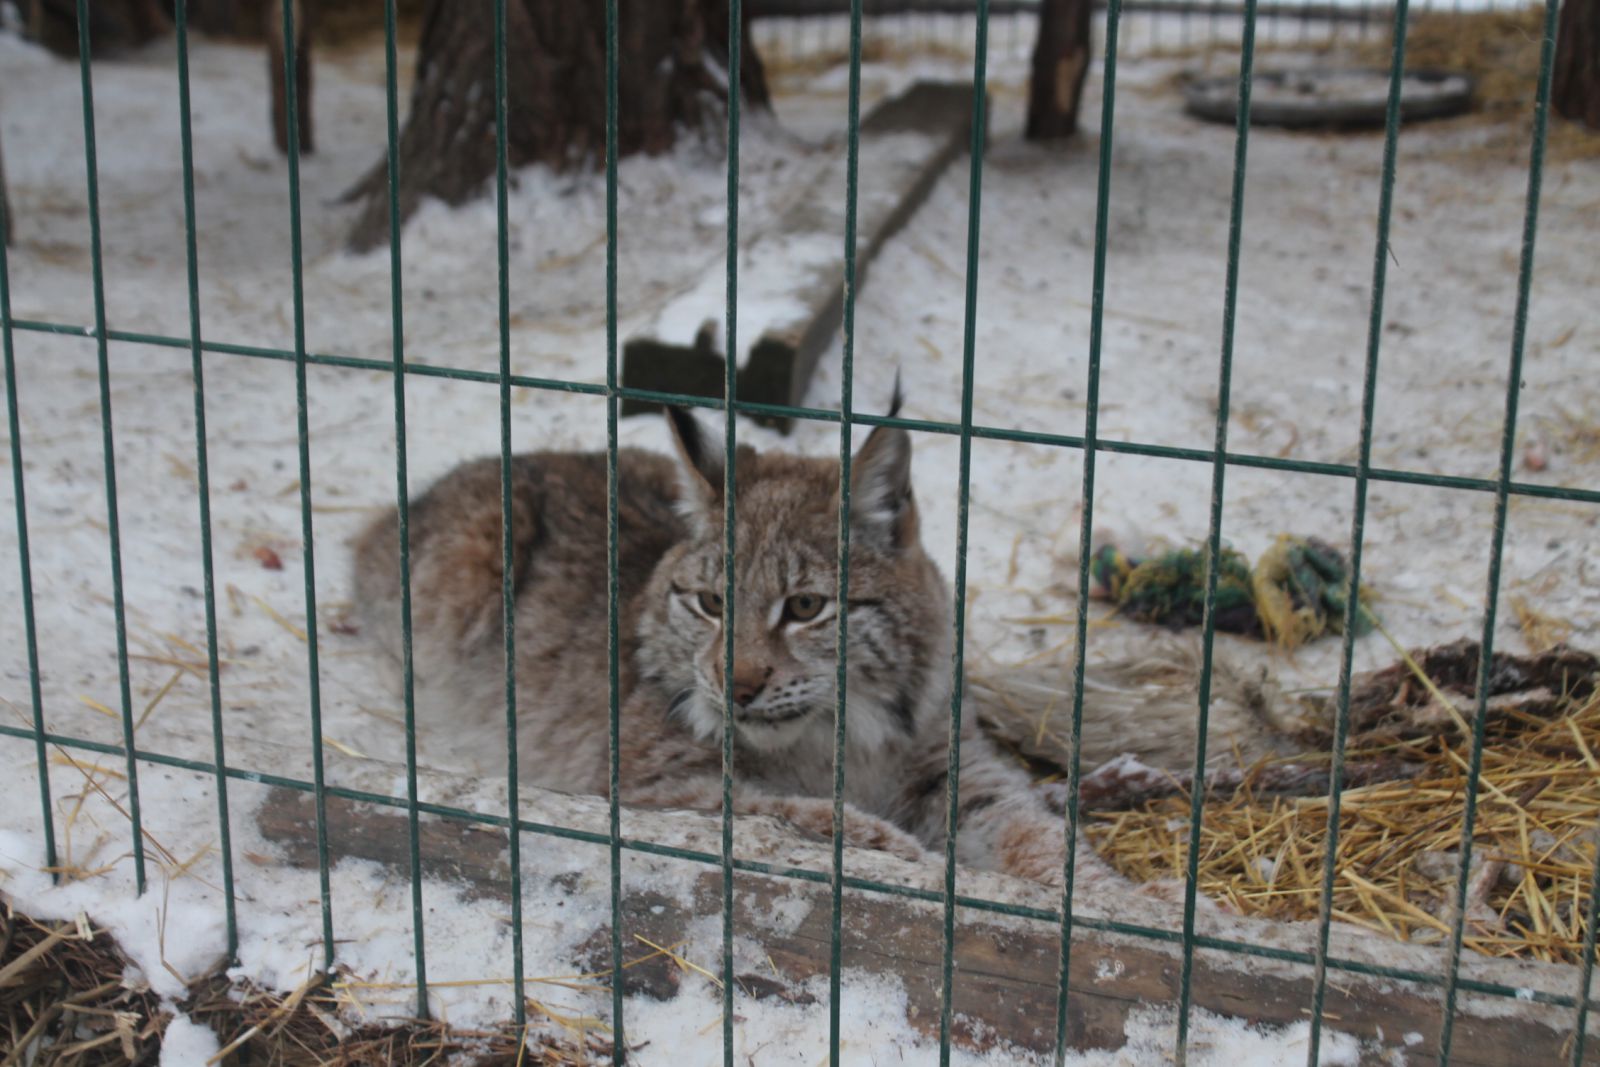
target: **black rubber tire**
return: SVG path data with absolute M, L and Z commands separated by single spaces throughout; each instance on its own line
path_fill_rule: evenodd
M 1252 78 L 1251 124 L 1301 129 L 1382 126 L 1386 118 L 1389 73 L 1378 69 L 1313 69 L 1300 71 L 1256 71 Z M 1401 92 L 1401 121 L 1408 122 L 1459 115 L 1470 107 L 1474 85 L 1472 77 L 1464 72 L 1443 70 L 1406 71 Z M 1238 81 L 1236 76 L 1195 80 L 1185 87 L 1185 111 L 1202 119 L 1233 124 L 1236 120 Z M 1302 95 L 1288 99 L 1269 91 L 1286 89 L 1299 82 Z

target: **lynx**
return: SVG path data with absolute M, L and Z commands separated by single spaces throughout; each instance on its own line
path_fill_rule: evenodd
M 724 458 L 690 415 L 671 411 L 674 457 L 624 448 L 618 455 L 618 580 L 620 659 L 620 800 L 639 807 L 720 810 L 726 619 L 733 625 L 732 703 L 735 813 L 774 815 L 813 835 L 831 835 L 837 614 L 848 612 L 845 841 L 914 858 L 945 847 L 952 674 L 952 598 L 940 571 L 921 545 L 911 474 L 912 444 L 903 428 L 875 428 L 852 461 L 848 602 L 836 601 L 840 463 L 741 447 L 735 458 L 735 604 L 731 614 L 724 604 Z M 559 791 L 605 795 L 608 789 L 607 498 L 605 455 L 541 451 L 514 457 L 510 471 L 519 772 L 525 781 Z M 410 505 L 409 516 L 417 711 L 497 739 L 504 714 L 503 567 L 500 459 L 493 457 L 459 465 Z M 1021 770 L 969 722 L 961 737 L 957 859 L 972 866 L 1058 884 L 1065 860 L 1063 827 Z M 400 648 L 397 517 L 391 510 L 357 540 L 355 591 L 369 631 L 397 655 Z

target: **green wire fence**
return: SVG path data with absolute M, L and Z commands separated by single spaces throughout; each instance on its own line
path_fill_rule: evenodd
M 482 372 L 406 361 L 402 303 L 395 0 L 385 0 L 392 358 L 386 361 L 308 352 L 304 308 L 294 3 L 282 0 L 292 277 L 293 348 L 260 347 L 204 339 L 198 286 L 187 1 L 175 0 L 179 108 L 190 332 L 184 338 L 111 329 L 106 321 L 87 0 L 76 0 L 94 308 L 93 325 L 23 320 L 12 317 L 7 253 L 0 244 L 0 349 L 3 349 L 21 583 L 21 608 L 30 681 L 31 727 L 0 725 L 0 734 L 33 742 L 47 867 L 58 862 L 46 745 L 124 758 L 136 889 L 146 889 L 138 778 L 140 764 L 196 771 L 213 777 L 220 834 L 223 902 L 229 953 L 238 948 L 236 897 L 227 788 L 232 780 L 309 792 L 315 801 L 323 967 L 336 962 L 334 911 L 329 874 L 326 798 L 335 797 L 404 810 L 407 817 L 418 1016 L 428 1009 L 418 820 L 426 815 L 505 830 L 509 847 L 515 1023 L 524 1025 L 521 841 L 524 834 L 607 846 L 611 889 L 610 972 L 615 1055 L 627 1058 L 622 973 L 622 859 L 624 850 L 718 866 L 722 873 L 722 1042 L 724 1063 L 733 1064 L 735 872 L 826 884 L 830 889 L 829 1037 L 831 1064 L 840 1061 L 841 927 L 845 888 L 943 905 L 940 1064 L 951 1052 L 954 933 L 958 909 L 1057 923 L 1061 947 L 1055 1021 L 1055 1062 L 1067 1054 L 1069 957 L 1079 928 L 1176 943 L 1182 950 L 1175 1052 L 1180 1065 L 1188 1050 L 1192 964 L 1197 950 L 1218 950 L 1314 968 L 1309 1067 L 1316 1067 L 1331 970 L 1440 987 L 1443 994 L 1438 1063 L 1450 1062 L 1455 1006 L 1461 992 L 1529 1000 L 1530 991 L 1460 976 L 1477 789 L 1507 510 L 1513 496 L 1600 503 L 1600 490 L 1535 485 L 1511 479 L 1559 0 L 1547 0 L 1498 474 L 1488 480 L 1372 466 L 1373 421 L 1409 6 L 1397 0 L 1378 209 L 1358 456 L 1354 464 L 1323 463 L 1228 451 L 1228 407 L 1250 126 L 1256 0 L 1245 0 L 1214 442 L 1211 450 L 1104 441 L 1097 436 L 1121 0 L 1107 0 L 1086 397 L 1082 435 L 1054 434 L 977 425 L 972 419 L 986 94 L 973 93 L 960 413 L 958 423 L 857 414 L 852 407 L 863 0 L 850 2 L 842 379 L 839 410 L 770 405 L 737 400 L 734 359 L 720 400 L 627 388 L 618 383 L 617 202 L 618 0 L 606 0 L 606 371 L 604 385 L 512 374 L 507 190 L 506 0 L 493 0 L 499 372 Z M 1351 581 L 1359 581 L 1368 490 L 1373 481 L 1493 494 L 1495 508 L 1455 916 L 1443 975 L 1340 958 L 1328 954 L 1357 598 L 1347 598 L 1329 789 L 1328 842 L 1312 953 L 1199 934 L 1195 928 L 1198 846 L 1203 802 L 1217 579 L 1207 570 L 1189 851 L 1181 930 L 1079 916 L 1073 910 L 1079 766 L 1066 768 L 1068 845 L 1059 909 L 1049 910 L 957 894 L 956 864 L 964 626 L 972 442 L 998 440 L 1081 450 L 1083 462 L 1076 659 L 1069 738 L 1073 752 L 1081 729 L 1096 455 L 1102 451 L 1210 463 L 1212 475 L 1208 559 L 1219 559 L 1225 476 L 1231 466 L 1345 477 L 1352 480 Z M 943 892 L 873 882 L 846 874 L 843 855 L 847 613 L 837 614 L 834 820 L 830 871 L 808 870 L 734 858 L 732 796 L 732 698 L 724 705 L 721 848 L 716 854 L 625 838 L 620 831 L 617 517 L 618 402 L 624 398 L 721 409 L 726 414 L 724 672 L 732 672 L 736 414 L 798 418 L 839 424 L 840 510 L 838 588 L 841 603 L 849 596 L 851 429 L 877 425 L 960 437 L 946 844 Z M 605 396 L 607 406 L 610 826 L 605 834 L 523 820 L 518 812 L 510 406 L 513 387 Z M 409 375 L 496 384 L 499 387 L 508 809 L 502 817 L 419 800 L 411 642 L 405 384 Z M 230 766 L 226 758 L 219 670 L 204 393 L 205 355 L 291 361 L 295 367 L 312 781 Z M 312 366 L 384 371 L 393 376 L 407 785 L 402 797 L 331 786 L 324 781 L 306 373 Z M 108 353 L 110 341 L 188 349 L 191 355 L 213 751 L 210 763 L 136 748 L 133 728 Z M 120 702 L 121 744 L 102 743 L 47 731 L 40 684 L 15 357 L 15 331 L 93 336 L 96 346 Z M 729 92 L 726 351 L 737 352 L 739 109 L 738 91 Z M 1582 1063 L 1594 961 L 1598 894 L 1592 900 L 1578 987 L 1571 995 L 1534 992 L 1531 999 L 1575 1012 L 1570 1063 Z M 743 15 L 740 0 L 730 0 L 728 86 L 738 87 Z M 976 0 L 974 83 L 986 80 L 988 0 Z

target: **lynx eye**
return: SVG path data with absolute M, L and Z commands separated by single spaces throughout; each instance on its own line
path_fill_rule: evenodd
M 825 598 L 817 594 L 804 593 L 791 596 L 784 603 L 784 616 L 787 621 L 805 622 L 817 618 L 827 603 Z
M 701 611 L 706 615 L 713 618 L 720 618 L 722 614 L 723 600 L 720 594 L 703 591 L 698 594 L 698 605 Z

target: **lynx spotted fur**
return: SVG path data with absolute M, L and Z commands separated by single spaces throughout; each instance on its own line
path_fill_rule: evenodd
M 618 461 L 621 801 L 642 807 L 720 810 L 723 712 L 723 457 L 686 413 L 672 412 L 676 457 L 622 449 Z M 845 837 L 849 843 L 915 857 L 945 847 L 952 649 L 952 601 L 945 580 L 922 546 L 910 477 L 911 441 L 905 430 L 879 427 L 853 460 L 849 589 Z M 743 447 L 735 457 L 736 525 L 733 691 L 735 814 L 773 814 L 819 837 L 832 831 L 839 463 Z M 516 456 L 511 463 L 519 770 L 524 782 L 566 792 L 605 794 L 608 780 L 607 526 L 605 455 L 547 452 Z M 493 735 L 504 716 L 501 469 L 497 456 L 458 466 L 409 506 L 414 655 L 418 715 Z M 1065 860 L 1063 827 L 1020 770 L 973 727 L 968 714 L 961 741 L 957 854 L 962 863 L 1058 884 Z M 397 518 L 392 511 L 361 535 L 355 553 L 356 594 L 370 632 L 397 656 L 400 648 Z

